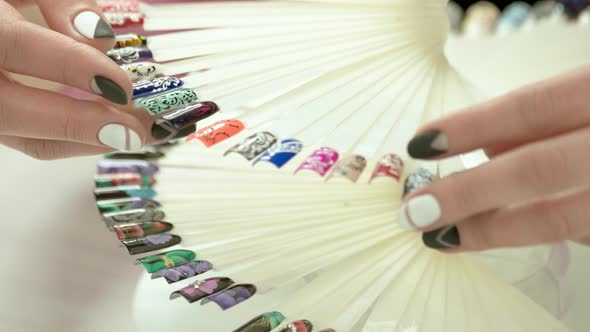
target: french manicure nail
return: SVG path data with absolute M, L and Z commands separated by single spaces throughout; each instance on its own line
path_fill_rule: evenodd
M 193 251 L 181 249 L 179 250 L 173 250 L 162 253 L 141 258 L 136 260 L 145 267 L 146 271 L 150 273 L 154 273 L 164 269 L 169 268 L 175 267 L 189 262 L 196 258 L 196 253 Z
M 345 157 L 337 163 L 335 167 L 333 172 L 331 173 L 330 178 L 337 177 L 343 177 L 348 179 L 354 183 L 357 182 L 367 165 L 367 159 L 360 155 L 350 155 Z
M 106 174 L 129 173 L 135 173 L 143 175 L 153 175 L 159 171 L 159 167 L 154 163 L 142 160 L 120 160 L 102 159 L 97 162 L 97 174 Z
M 152 274 L 152 279 L 164 277 L 168 284 L 172 284 L 204 273 L 213 269 L 213 265 L 208 261 L 198 260 L 194 260 L 185 264 L 157 271 Z
M 133 83 L 133 99 L 136 99 L 150 96 L 155 95 L 176 89 L 184 85 L 184 83 L 181 79 L 174 77 L 168 76 L 164 76 L 147 80 L 143 80 L 138 82 Z
M 240 284 L 226 289 L 212 295 L 206 298 L 201 301 L 201 305 L 204 305 L 210 302 L 214 302 L 224 311 L 233 307 L 240 303 L 244 302 L 254 296 L 257 290 L 255 286 L 251 284 Z
M 313 328 L 313 326 L 311 322 L 307 320 L 298 320 L 300 321 L 295 321 L 290 323 L 278 331 L 281 332 L 311 332 Z
M 219 292 L 229 287 L 235 283 L 232 279 L 225 277 L 214 277 L 203 280 L 199 280 L 190 284 L 188 286 L 176 291 L 171 294 L 170 299 L 174 299 L 181 296 L 185 298 L 189 303 L 193 303 L 200 300 Z
M 133 33 L 127 33 L 125 34 L 118 35 L 114 38 L 116 38 L 116 44 L 115 46 L 116 48 L 145 46 L 147 44 L 147 40 L 145 36 L 140 35 Z
M 100 174 L 95 176 L 95 188 L 102 188 L 124 186 L 135 185 L 143 187 L 149 187 L 155 185 L 155 177 L 148 175 L 143 175 L 135 173 L 116 173 L 112 174 Z
M 322 147 L 315 151 L 295 170 L 295 174 L 303 170 L 309 170 L 315 172 L 321 176 L 325 176 L 336 163 L 339 157 L 339 153 L 335 150 L 331 148 L 327 147 Z
M 188 136 L 196 131 L 196 123 L 213 115 L 219 110 L 217 104 L 210 102 L 196 102 L 194 103 L 190 103 L 170 113 L 165 114 L 156 120 L 151 131 L 153 137 L 160 140 L 168 140 L 177 139 Z
M 426 169 L 424 168 L 417 168 L 414 172 L 407 177 L 404 184 L 404 188 L 403 197 L 407 196 L 409 194 L 414 191 L 427 186 L 434 180 L 435 175 Z
M 145 47 L 125 47 L 123 48 L 113 49 L 107 52 L 106 55 L 118 64 L 126 64 L 148 60 L 153 58 L 152 51 Z
M 120 240 L 124 240 L 144 237 L 163 233 L 168 232 L 173 229 L 173 225 L 167 222 L 159 221 L 152 222 L 137 223 L 123 224 L 119 224 L 112 226 L 119 239 Z
M 181 237 L 167 233 L 162 234 L 152 235 L 142 238 L 129 239 L 121 241 L 122 243 L 127 249 L 130 255 L 140 254 L 163 249 L 171 247 L 176 245 L 181 242 Z
M 150 79 L 155 77 L 160 74 L 161 70 L 161 66 L 159 64 L 148 62 L 141 62 L 137 63 L 124 64 L 120 66 L 127 74 L 130 79 L 133 80 L 146 79 Z
M 259 132 L 248 137 L 242 142 L 237 144 L 225 152 L 224 156 L 234 153 L 241 155 L 249 161 L 253 160 L 255 158 L 267 150 L 277 142 L 277 138 L 272 134 L 268 132 Z
M 378 178 L 384 177 L 388 177 L 398 181 L 400 180 L 404 169 L 404 163 L 402 159 L 398 155 L 394 154 L 387 154 L 380 159 L 373 172 L 369 181 L 370 182 Z
M 205 127 L 190 135 L 186 139 L 186 141 L 190 141 L 194 139 L 200 140 L 206 147 L 210 147 L 236 135 L 242 131 L 245 127 L 243 123 L 238 120 L 234 119 L 228 119 L 219 121 L 209 126 Z
M 294 139 L 285 139 L 280 142 L 275 144 L 269 149 L 261 156 L 253 162 L 253 166 L 261 162 L 266 162 L 270 163 L 274 165 L 278 168 L 281 168 L 299 153 L 303 150 L 303 144 L 301 141 Z
M 252 319 L 235 330 L 233 332 L 270 332 L 276 328 L 285 320 L 285 316 L 279 312 L 274 311 L 262 314 Z
M 83 11 L 76 15 L 73 22 L 75 27 L 80 34 L 87 38 L 91 39 L 114 38 L 115 34 L 113 30 L 109 24 L 105 21 L 97 14 L 91 11 Z
M 126 93 L 121 87 L 111 80 L 101 76 L 96 76 L 91 82 L 91 87 L 93 91 L 97 94 L 110 101 L 114 103 L 122 105 L 126 105 L 129 101 Z
M 430 248 L 439 250 L 442 249 L 451 249 L 458 248 L 461 244 L 460 235 L 457 227 L 452 225 L 440 229 L 428 232 L 423 233 L 422 238 L 425 245 Z
M 427 227 L 433 224 L 439 220 L 441 216 L 441 208 L 439 202 L 433 195 L 427 194 L 414 197 L 404 204 L 401 208 L 399 220 L 400 226 L 404 229 L 415 229 Z
M 409 142 L 408 147 L 408 152 L 411 157 L 423 159 L 437 156 L 444 153 L 448 151 L 448 140 L 447 136 L 443 133 L 439 131 L 435 130 L 431 130 L 423 133 L 416 136 Z
M 139 185 L 122 185 L 124 186 L 106 187 L 98 188 L 94 189 L 95 200 L 117 199 L 118 198 L 135 197 L 146 198 L 150 199 L 155 197 L 157 193 L 150 187 L 143 187 Z
M 98 134 L 98 138 L 101 143 L 105 145 L 113 148 L 119 150 L 123 150 L 130 151 L 137 150 L 141 149 L 142 145 L 141 139 L 137 133 L 130 129 L 118 124 L 108 124 L 101 128 Z
M 151 115 L 157 115 L 164 112 L 178 108 L 183 107 L 188 104 L 197 101 L 198 97 L 195 91 L 191 89 L 181 88 L 163 94 L 140 99 L 135 102 L 135 107 L 143 107 Z
M 164 220 L 165 214 L 163 211 L 151 208 L 141 208 L 143 209 L 138 209 L 123 211 L 111 212 L 102 214 L 103 219 L 109 228 L 112 228 L 115 224 L 137 223 L 150 222 Z
M 131 198 L 127 198 L 97 201 L 96 204 L 98 209 L 100 213 L 109 213 L 146 208 L 147 209 L 155 209 L 160 207 L 161 205 L 159 202 L 149 199 L 137 197 L 133 197 Z

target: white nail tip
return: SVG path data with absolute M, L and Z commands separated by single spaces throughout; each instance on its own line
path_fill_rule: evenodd
M 90 11 L 85 11 L 78 14 L 74 19 L 74 25 L 80 34 L 90 39 L 94 39 L 95 30 L 96 30 L 98 23 L 101 18 L 95 13 Z
M 117 124 L 108 124 L 101 128 L 98 134 L 98 138 L 101 143 L 105 145 L 113 148 L 119 150 L 126 151 L 130 151 L 139 150 L 142 146 L 140 137 L 133 131 L 121 125 Z
M 410 230 L 411 229 L 422 228 L 430 226 L 439 220 L 441 216 L 441 208 L 437 199 L 431 195 L 422 195 L 413 198 L 408 202 L 402 206 L 399 218 L 399 224 L 401 228 Z
M 446 135 L 441 133 L 436 137 L 436 138 L 431 144 L 431 148 L 438 151 L 447 151 L 448 149 L 448 139 Z

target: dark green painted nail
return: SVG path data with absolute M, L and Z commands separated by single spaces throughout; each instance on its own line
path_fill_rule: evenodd
M 93 82 L 92 87 L 95 93 L 114 103 L 125 105 L 129 102 L 128 97 L 125 91 L 121 87 L 111 80 L 101 76 L 96 76 Z

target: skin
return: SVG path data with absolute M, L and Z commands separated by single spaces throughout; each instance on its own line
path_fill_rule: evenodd
M 549 80 L 528 86 L 482 104 L 474 106 L 426 125 L 419 133 L 437 129 L 447 135 L 449 143 L 449 152 L 435 157 L 440 159 L 482 148 L 487 152 L 492 161 L 476 168 L 449 176 L 415 192 L 405 198 L 405 202 L 424 194 L 433 194 L 440 203 L 442 215 L 438 222 L 421 231 L 429 231 L 448 225 L 457 225 L 461 240 L 461 247 L 450 252 L 477 251 L 501 247 L 515 247 L 571 240 L 590 246 L 590 223 L 588 217 L 590 210 L 590 155 L 588 148 L 590 137 L 590 66 Z
M 144 144 L 147 136 L 146 125 L 130 107 L 121 108 L 101 97 L 91 101 L 76 100 L 58 93 L 25 86 L 10 80 L 7 73 L 22 74 L 60 83 L 92 93 L 91 82 L 95 76 L 102 76 L 114 82 L 124 90 L 128 96 L 132 96 L 132 84 L 123 70 L 103 53 L 115 46 L 115 39 L 89 39 L 80 34 L 73 24 L 74 16 L 83 11 L 92 11 L 103 17 L 95 2 L 90 0 L 36 0 L 50 28 L 45 28 L 27 21 L 14 8 L 26 1 L 0 1 L 0 96 L 8 96 L 0 99 L 0 144 L 19 150 L 35 158 L 45 160 L 104 153 L 113 150 L 98 141 L 98 131 L 106 124 L 120 124 L 136 132 Z

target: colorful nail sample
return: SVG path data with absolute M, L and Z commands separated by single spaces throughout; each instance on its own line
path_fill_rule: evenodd
M 448 151 L 448 139 L 445 134 L 437 130 L 431 130 L 415 136 L 409 143 L 407 149 L 410 156 L 414 158 L 421 159 L 435 157 Z
M 120 66 L 128 75 L 129 79 L 133 80 L 146 79 L 150 79 L 155 77 L 160 74 L 161 70 L 161 66 L 159 64 L 148 62 L 138 62 L 136 63 L 124 64 Z
M 136 223 L 140 223 L 158 221 L 164 220 L 165 214 L 163 211 L 151 208 L 143 208 L 141 209 L 137 209 L 124 211 L 112 212 L 103 214 L 102 217 L 106 224 L 112 227 L 114 225 L 119 224 Z
M 251 284 L 241 284 L 229 288 L 214 294 L 204 299 L 201 303 L 202 306 L 210 302 L 216 303 L 222 310 L 226 310 L 231 308 L 240 303 L 252 297 L 256 292 L 256 287 Z
M 130 152 L 120 151 L 107 153 L 102 156 L 106 159 L 125 159 L 129 160 L 131 159 L 150 160 L 162 158 L 165 154 L 152 147 L 145 147 L 140 151 L 134 151 Z
M 160 270 L 152 274 L 152 279 L 163 277 L 170 284 L 196 276 L 204 273 L 213 269 L 213 265 L 208 261 L 195 260 L 188 263 L 178 266 Z
M 166 233 L 164 234 L 151 235 L 144 238 L 140 238 L 124 240 L 122 242 L 127 249 L 130 255 L 135 255 L 167 248 L 171 247 L 180 243 L 181 239 L 179 236 Z
M 461 244 L 460 235 L 456 226 L 451 225 L 440 229 L 429 232 L 423 233 L 422 240 L 423 238 L 423 242 L 427 247 L 438 250 L 445 249 L 451 249 L 458 248 Z
M 529 13 L 531 10 L 531 6 L 528 4 L 521 1 L 517 1 L 510 4 L 504 9 L 497 23 L 496 30 L 496 34 L 501 33 L 518 30 L 520 28 L 525 24 L 529 17 Z
M 232 153 L 240 154 L 249 161 L 252 160 L 275 144 L 277 142 L 277 138 L 272 134 L 268 132 L 261 132 L 252 135 L 248 137 L 242 142 L 234 146 L 225 152 L 224 157 Z
M 108 213 L 139 209 L 144 208 L 149 209 L 153 209 L 157 208 L 161 206 L 159 202 L 150 199 L 135 197 L 127 198 L 97 201 L 96 204 L 98 209 L 100 213 Z
M 137 185 L 126 185 L 122 186 L 110 187 L 97 188 L 94 190 L 95 200 L 104 200 L 122 198 L 131 197 L 135 197 L 146 198 L 150 199 L 156 196 L 156 191 L 149 187 L 144 187 Z
M 273 311 L 275 312 L 269 312 L 258 316 L 252 319 L 235 330 L 234 332 L 270 332 L 276 328 L 285 320 L 285 316 L 279 312 Z
M 293 322 L 292 322 L 287 325 L 278 331 L 281 332 L 311 332 L 313 328 L 313 326 L 310 321 L 306 320 L 301 320 Z
M 317 173 L 322 176 L 326 175 L 331 168 L 335 165 L 339 157 L 339 153 L 335 150 L 331 148 L 327 147 L 322 147 L 312 153 L 295 171 L 295 174 L 303 170 L 309 170 Z
M 234 281 L 229 278 L 223 277 L 215 277 L 213 278 L 209 278 L 204 280 L 200 280 L 190 284 L 188 286 L 176 291 L 171 294 L 170 299 L 174 299 L 181 296 L 185 298 L 189 303 L 193 303 L 225 289 L 234 284 Z
M 219 109 L 216 103 L 206 101 L 208 102 L 198 102 L 190 103 L 172 112 L 166 114 L 157 119 L 152 127 L 152 136 L 157 139 L 166 140 L 176 139 L 188 136 L 196 131 L 196 126 L 197 122 L 209 117 L 216 113 Z
M 142 25 L 144 20 L 144 15 L 140 12 L 105 12 L 103 14 L 109 24 L 115 27 L 126 27 L 138 25 Z
M 140 0 L 97 0 L 96 2 L 102 12 L 140 12 Z
M 136 173 L 144 175 L 152 175 L 159 171 L 159 169 L 157 165 L 153 163 L 141 160 L 116 160 L 104 159 L 97 162 L 97 173 L 100 174 L 125 173 Z
M 274 164 L 277 168 L 281 168 L 289 161 L 297 155 L 303 149 L 303 145 L 301 141 L 294 139 L 285 139 L 279 143 L 275 144 L 252 164 L 255 165 L 260 162 L 268 162 Z
M 495 30 L 496 23 L 500 13 L 500 11 L 496 5 L 487 1 L 479 1 L 468 8 L 466 12 L 462 27 L 463 31 L 466 36 L 477 37 L 490 34 Z
M 190 141 L 194 139 L 200 140 L 206 147 L 210 147 L 223 141 L 241 132 L 245 128 L 242 122 L 233 118 L 228 120 L 222 120 L 215 123 L 199 130 L 195 133 L 187 137 L 186 141 Z
M 153 95 L 155 95 L 176 89 L 184 85 L 184 82 L 180 79 L 175 77 L 167 76 L 162 76 L 164 77 L 159 77 L 148 80 L 144 80 L 134 83 L 133 84 L 133 99 L 136 99 Z
M 125 34 L 118 35 L 114 38 L 116 38 L 116 43 L 115 48 L 131 47 L 144 46 L 147 44 L 147 40 L 145 36 L 140 35 L 133 33 L 127 33 Z
M 150 175 L 143 175 L 136 173 L 113 173 L 109 174 L 101 174 L 95 176 L 95 186 L 98 188 L 113 187 L 120 186 L 135 185 L 145 187 L 153 186 L 155 184 L 155 180 L 154 176 Z
M 173 225 L 167 222 L 157 221 L 152 222 L 136 223 L 123 224 L 119 224 L 112 226 L 120 241 L 128 239 L 139 238 L 162 233 L 168 232 L 173 229 Z
M 426 186 L 431 183 L 434 179 L 435 175 L 426 169 L 422 168 L 417 168 L 414 172 L 407 177 L 404 184 L 404 188 L 403 197 L 416 190 Z
M 147 272 L 152 273 L 168 268 L 175 267 L 189 262 L 196 258 L 196 253 L 192 251 L 188 250 L 173 250 L 167 252 L 156 255 L 149 256 L 136 260 L 140 263 L 146 268 Z
M 348 179 L 353 182 L 357 182 L 367 165 L 367 159 L 360 155 L 350 155 L 345 157 L 339 162 L 336 165 L 333 172 L 331 173 L 330 177 L 343 177 Z
M 107 56 L 120 65 L 152 59 L 153 56 L 152 51 L 145 47 L 123 47 L 125 48 L 113 49 L 107 52 Z
M 121 27 L 126 27 L 131 25 L 135 25 L 143 23 L 143 15 L 141 12 L 140 2 L 132 0 L 99 0 L 96 2 L 109 23 L 114 26 Z
M 181 88 L 162 94 L 138 100 L 135 103 L 135 107 L 143 107 L 151 115 L 155 115 L 184 106 L 199 99 L 197 95 L 192 89 Z
M 403 160 L 395 154 L 388 154 L 383 156 L 377 164 L 369 182 L 371 182 L 375 179 L 381 177 L 389 177 L 394 179 L 398 182 L 400 180 L 403 172 L 404 164 Z

